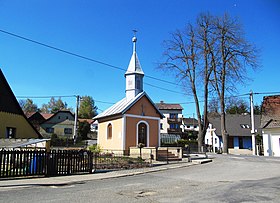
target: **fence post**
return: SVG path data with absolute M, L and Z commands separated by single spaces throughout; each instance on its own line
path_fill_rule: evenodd
M 94 165 L 94 171 L 96 171 L 97 167 L 97 154 L 99 154 L 95 152 L 94 155 L 94 160 L 95 158 Z
M 166 151 L 167 153 L 166 159 L 168 165 L 169 164 L 168 155 L 168 146 Z
M 93 173 L 93 152 L 89 151 L 86 153 L 88 153 L 88 157 L 89 167 L 89 172 L 90 174 Z

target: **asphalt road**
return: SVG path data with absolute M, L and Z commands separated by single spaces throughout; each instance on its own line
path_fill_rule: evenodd
M 100 180 L 82 182 L 73 184 L 44 186 L 31 186 L 27 188 L 10 188 L 0 191 L 0 202 L 100 202 L 280 202 L 280 158 L 272 158 L 245 156 L 214 155 L 213 162 L 201 165 L 195 165 L 190 167 L 175 169 L 132 176 Z

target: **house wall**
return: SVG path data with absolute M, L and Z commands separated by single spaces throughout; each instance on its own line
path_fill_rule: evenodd
M 123 122 L 123 118 L 119 118 L 117 119 L 101 122 L 99 123 L 98 128 L 99 126 L 98 133 L 98 139 L 97 143 L 98 143 L 104 151 L 104 149 L 113 150 L 123 150 L 123 142 L 122 144 L 123 137 L 122 130 Z M 112 126 L 112 138 L 110 139 L 107 138 L 107 128 L 110 123 Z
M 171 110 L 160 110 L 161 112 L 164 116 L 164 117 L 165 118 L 161 119 L 162 129 L 160 129 L 160 133 L 168 133 L 168 130 L 166 129 L 170 128 L 170 126 L 168 122 L 168 118 L 170 118 L 170 115 L 171 113 L 178 114 L 178 118 L 184 119 L 183 118 L 182 110 L 178 110 L 174 109 L 175 110 L 169 109 Z M 183 131 L 183 129 L 184 128 L 181 121 L 180 127 Z
M 53 134 L 55 134 L 61 136 L 65 136 L 72 137 L 74 133 L 74 116 L 69 112 L 58 112 L 58 113 L 40 125 L 40 132 L 43 136 L 48 138 L 49 137 Z M 53 133 L 49 133 L 47 132 L 47 128 L 53 128 L 54 130 L 54 132 Z M 65 133 L 64 129 L 67 128 L 71 129 L 72 133 Z
M 276 128 L 272 129 L 264 129 L 263 132 L 263 142 L 264 152 L 264 156 L 280 156 L 280 128 Z
M 47 123 L 41 124 L 40 131 L 40 132 L 43 136 L 47 138 L 51 136 L 53 134 L 55 134 L 59 136 L 65 136 L 72 137 L 74 132 L 74 121 L 66 121 L 59 123 L 55 124 L 51 123 Z M 54 132 L 53 133 L 49 133 L 45 130 L 47 130 L 47 128 L 54 128 Z M 72 133 L 65 133 L 65 131 L 64 131 L 66 128 L 71 129 Z
M 215 146 L 218 150 L 221 146 L 221 139 L 216 135 L 215 130 L 216 129 L 212 129 L 212 125 L 210 124 L 209 123 L 209 128 L 208 128 L 204 139 L 204 143 L 212 146 L 213 140 L 214 142 L 214 148 Z M 211 136 L 211 132 L 212 130 L 212 134 Z
M 16 128 L 16 137 L 14 138 L 38 138 L 38 134 L 36 132 L 24 117 L 24 116 L 21 115 L 8 113 L 4 112 L 0 112 L 0 138 L 6 138 L 6 129 L 7 127 L 11 127 Z

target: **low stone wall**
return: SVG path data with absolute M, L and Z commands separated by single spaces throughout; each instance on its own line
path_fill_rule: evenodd
M 142 157 L 142 159 L 149 160 L 151 157 L 151 153 L 152 155 L 155 160 L 156 156 L 156 148 L 154 147 L 147 147 L 141 148 L 141 156 L 140 153 L 140 148 L 136 147 L 130 147 L 129 149 L 130 153 L 129 151 L 130 157 L 138 158 L 136 157 Z
M 166 150 L 169 149 L 167 150 L 177 156 L 179 157 L 177 158 L 182 158 L 183 153 L 182 152 L 182 147 L 159 147 L 158 150 Z
M 252 155 L 252 150 L 246 149 L 236 149 L 230 148 L 229 150 L 229 154 L 242 155 Z

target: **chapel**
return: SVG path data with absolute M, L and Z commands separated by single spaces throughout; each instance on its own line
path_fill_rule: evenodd
M 103 150 L 117 151 L 121 151 L 125 153 L 129 152 L 130 148 L 139 146 L 148 148 L 151 147 L 160 147 L 160 119 L 163 118 L 163 114 L 159 111 L 149 96 L 143 89 L 143 85 L 144 73 L 139 61 L 136 51 L 136 45 L 137 39 L 135 35 L 132 39 L 133 45 L 133 51 L 125 76 L 126 87 L 125 92 L 126 94 L 124 98 L 95 117 L 93 119 L 98 121 L 98 140 L 97 142 Z

